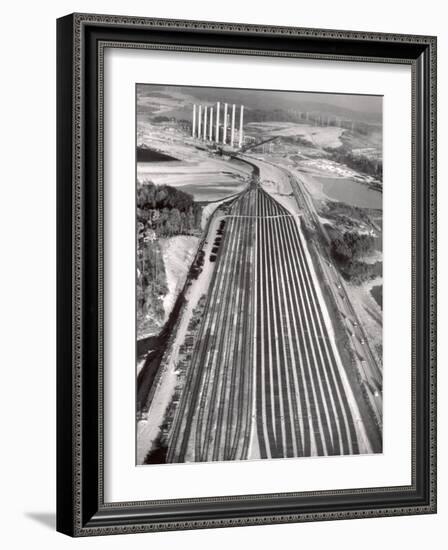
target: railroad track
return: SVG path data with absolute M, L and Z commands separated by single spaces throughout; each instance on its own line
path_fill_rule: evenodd
M 253 181 L 233 202 L 226 224 L 198 336 L 170 436 L 168 462 L 235 460 L 258 456 L 265 458 L 324 455 L 354 454 L 371 451 L 353 394 L 338 353 L 330 321 L 309 254 L 296 220 L 291 214 Z
M 250 296 L 250 270 L 251 249 L 255 223 L 236 217 L 229 220 L 220 246 L 215 273 L 211 285 L 192 363 L 188 371 L 186 383 L 173 427 L 168 456 L 168 461 L 185 461 L 222 460 L 236 457 L 243 458 L 240 441 L 240 434 L 243 429 L 246 435 L 250 430 L 245 394 L 249 393 L 248 386 L 251 374 L 247 369 L 245 334 L 247 330 L 245 319 Z M 250 189 L 242 193 L 232 207 L 232 211 L 247 212 L 250 207 L 250 195 L 254 193 Z M 194 438 L 194 453 L 191 443 Z
M 341 454 L 354 454 L 360 451 L 359 439 L 366 446 L 364 434 L 360 434 L 361 426 L 355 426 L 361 421 L 332 337 L 328 330 L 328 322 L 323 318 L 322 301 L 317 294 L 317 286 L 311 273 L 310 258 L 306 257 L 304 243 L 297 226 L 292 220 L 286 218 L 269 221 L 262 214 L 281 212 L 283 208 L 266 193 L 261 191 L 261 209 L 258 245 L 260 249 L 259 276 L 260 283 L 259 298 L 262 303 L 262 312 L 259 320 L 261 336 L 258 341 L 259 376 L 264 377 L 266 383 L 257 385 L 257 390 L 265 395 L 258 398 L 257 416 L 258 439 L 263 441 L 259 448 L 266 450 L 265 456 L 299 456 Z M 271 257 L 269 270 L 263 268 Z M 263 428 L 267 424 L 267 438 Z

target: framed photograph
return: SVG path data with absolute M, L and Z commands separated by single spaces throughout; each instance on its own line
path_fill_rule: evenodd
M 73 14 L 57 20 L 58 262 L 58 449 L 57 530 L 77 536 L 432 513 L 436 511 L 436 37 L 81 14 Z

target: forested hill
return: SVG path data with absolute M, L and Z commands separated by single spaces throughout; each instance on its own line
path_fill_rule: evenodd
M 138 229 L 137 240 L 137 328 L 138 338 L 159 332 L 165 317 L 163 299 L 168 291 L 165 266 L 159 238 L 173 237 L 179 235 L 190 235 L 199 236 L 200 232 L 202 208 L 194 202 L 192 196 L 175 188 L 167 186 L 157 186 L 151 182 L 139 183 L 137 187 L 137 225 Z
M 166 185 L 158 186 L 151 182 L 138 185 L 137 192 L 137 220 L 145 227 L 150 226 L 156 233 L 158 237 L 167 236 L 171 236 L 181 234 L 189 234 L 200 228 L 201 218 L 201 207 L 195 203 L 192 196 L 178 189 Z

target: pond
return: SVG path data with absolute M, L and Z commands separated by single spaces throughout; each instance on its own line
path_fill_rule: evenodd
M 382 209 L 382 193 L 378 191 L 371 189 L 366 185 L 349 178 L 338 178 L 317 176 L 313 176 L 314 181 L 318 184 L 324 194 L 331 199 L 340 201 L 355 207 L 366 208 Z

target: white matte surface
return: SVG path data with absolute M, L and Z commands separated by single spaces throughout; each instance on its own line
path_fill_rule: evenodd
M 446 3 L 439 0 L 406 3 L 378 0 L 367 6 L 356 0 L 315 0 L 311 3 L 295 3 L 288 0 L 255 3 L 238 0 L 215 2 L 208 0 L 166 0 L 160 3 L 141 0 L 60 0 L 56 3 L 23 1 L 4 4 L 5 23 L 1 33 L 3 85 L 0 89 L 2 116 L 2 144 L 0 222 L 2 249 L 2 269 L 0 275 L 2 345 L 0 351 L 2 370 L 2 397 L 0 404 L 2 423 L 1 485 L 2 543 L 6 549 L 61 550 L 135 550 L 150 549 L 203 550 L 302 548 L 317 550 L 340 547 L 346 550 L 377 550 L 398 547 L 403 550 L 440 549 L 446 539 L 448 516 L 448 440 L 446 425 L 448 415 L 448 337 L 448 254 L 448 217 L 445 213 L 448 203 L 448 163 L 444 161 L 448 148 L 448 63 L 448 43 Z M 74 540 L 55 532 L 56 412 L 55 400 L 56 292 L 55 238 L 56 87 L 55 82 L 56 31 L 55 18 L 75 11 L 132 14 L 153 17 L 182 18 L 312 27 L 424 34 L 438 34 L 439 154 L 439 285 L 438 294 L 439 343 L 438 402 L 439 424 L 438 515 L 432 515 L 258 526 L 101 537 Z M 27 144 L 25 164 L 22 144 Z
M 411 175 L 410 171 L 411 137 L 410 68 L 406 66 L 348 63 L 186 53 L 108 49 L 105 55 L 105 422 L 105 501 L 139 500 L 351 488 L 410 484 L 410 363 L 411 261 L 410 234 Z M 381 455 L 189 464 L 154 465 L 135 467 L 135 402 L 134 393 L 135 307 L 134 296 L 135 274 L 134 193 L 135 163 L 135 116 L 134 95 L 136 82 L 253 88 L 273 88 L 278 89 L 382 94 L 384 98 L 384 451 Z

